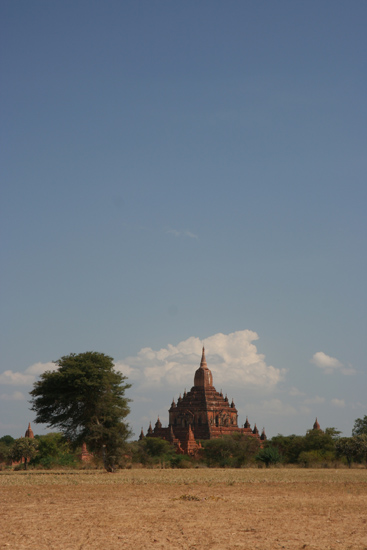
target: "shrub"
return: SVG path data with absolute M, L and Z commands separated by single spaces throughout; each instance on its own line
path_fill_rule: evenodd
M 282 461 L 282 457 L 277 448 L 275 447 L 269 446 L 259 451 L 261 452 L 259 452 L 256 456 L 256 461 L 261 462 L 263 462 L 267 468 L 271 465 L 273 465 L 281 462 Z

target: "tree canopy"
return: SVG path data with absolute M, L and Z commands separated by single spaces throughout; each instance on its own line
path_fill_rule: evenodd
M 3 462 L 7 462 L 11 457 L 11 448 L 15 441 L 13 437 L 9 435 L 6 435 L 0 438 L 0 463 Z
M 271 465 L 281 462 L 282 458 L 282 457 L 277 447 L 269 446 L 267 446 L 259 451 L 259 452 L 256 456 L 256 460 L 265 464 L 267 468 Z
M 40 376 L 40 380 L 36 381 L 31 392 L 31 409 L 36 412 L 35 422 L 45 424 L 53 428 L 57 427 L 72 444 L 79 445 L 85 442 L 91 451 L 104 457 L 106 469 L 112 469 L 119 460 L 126 440 L 130 433 L 128 425 L 123 421 L 129 412 L 128 400 L 125 396 L 125 392 L 131 385 L 125 382 L 126 377 L 114 369 L 113 359 L 105 354 L 96 352 L 87 352 L 60 357 L 55 363 L 59 367 L 54 371 L 47 371 Z
M 362 434 L 360 435 L 356 435 L 352 437 L 344 437 L 339 439 L 336 444 L 336 449 L 338 456 L 344 456 L 347 461 L 349 467 L 351 467 L 353 461 L 362 462 L 367 462 L 367 435 Z
M 12 460 L 22 462 L 20 461 L 24 460 L 24 468 L 27 469 L 27 465 L 28 461 L 35 457 L 37 452 L 38 444 L 37 440 L 26 437 L 22 438 L 24 437 L 15 440 L 10 452 L 10 456 Z
M 365 415 L 363 419 L 360 418 L 356 419 L 354 425 L 352 433 L 353 436 L 367 435 L 367 415 Z
M 77 457 L 76 453 L 72 452 L 70 444 L 61 433 L 51 432 L 44 435 L 36 435 L 35 438 L 38 444 L 38 451 L 36 456 L 32 459 L 31 464 L 33 465 L 40 466 L 46 469 L 49 469 L 57 467 L 74 467 L 77 462 Z
M 331 427 L 324 430 L 308 430 L 305 436 L 292 435 L 286 436 L 279 434 L 266 443 L 277 448 L 282 457 L 282 462 L 287 463 L 309 465 L 313 463 L 325 463 L 329 462 L 335 458 L 335 445 L 339 438 L 340 432 L 334 428 Z
M 228 435 L 215 439 L 206 440 L 202 441 L 204 452 L 204 457 L 208 465 L 208 466 L 231 467 L 235 467 L 240 468 L 253 459 L 260 448 L 260 441 L 256 438 L 247 436 L 243 434 L 235 434 L 231 435 Z

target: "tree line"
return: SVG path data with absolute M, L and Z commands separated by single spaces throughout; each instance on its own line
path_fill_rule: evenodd
M 236 434 L 215 439 L 201 441 L 202 450 L 197 456 L 193 457 L 176 453 L 175 447 L 167 441 L 159 438 L 147 437 L 139 441 L 125 442 L 117 460 L 115 456 L 115 468 L 132 467 L 132 466 L 169 468 L 210 467 L 223 467 L 238 468 L 258 465 L 267 467 L 281 464 L 302 467 L 337 467 L 345 465 L 350 467 L 354 464 L 367 466 L 367 416 L 355 421 L 352 437 L 341 437 L 335 428 L 328 428 L 324 431 L 318 430 L 310 430 L 303 436 L 293 434 L 287 436 L 279 434 L 261 445 L 258 439 L 241 434 Z M 90 454 L 90 462 L 84 463 L 81 458 L 81 447 L 73 445 L 62 433 L 54 432 L 44 435 L 36 435 L 34 439 L 24 438 L 14 439 L 10 436 L 0 437 L 0 462 L 5 467 L 15 461 L 19 461 L 18 469 L 27 467 L 47 469 L 66 468 L 91 468 L 106 467 L 103 455 L 99 453 Z
M 340 437 L 340 433 L 334 428 L 310 430 L 304 436 L 294 435 L 285 436 L 280 434 L 263 443 L 254 438 L 239 434 L 201 442 L 202 450 L 196 458 L 177 454 L 173 445 L 163 439 L 146 437 L 140 441 L 128 442 L 131 432 L 125 419 L 129 412 L 129 400 L 124 393 L 130 386 L 123 375 L 115 370 L 112 358 L 102 353 L 86 352 L 62 357 L 56 362 L 57 370 L 44 372 L 31 391 L 31 408 L 36 414 L 35 422 L 45 424 L 50 428 L 59 430 L 33 439 L 26 437 L 14 440 L 11 436 L 0 437 L 0 464 L 7 465 L 18 461 L 20 467 L 32 466 L 45 468 L 68 467 L 78 467 L 81 463 L 81 445 L 86 444 L 93 457 L 91 463 L 112 472 L 117 468 L 137 464 L 147 467 L 189 467 L 201 465 L 212 467 L 242 467 L 255 464 L 268 466 L 282 463 L 307 467 L 336 465 L 343 462 L 350 467 L 354 463 L 367 465 L 367 416 L 356 419 L 351 437 Z

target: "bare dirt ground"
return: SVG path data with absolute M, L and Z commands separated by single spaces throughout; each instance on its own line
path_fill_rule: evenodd
M 1 508 L 0 549 L 23 550 L 61 550 L 170 549 L 199 550 L 252 549 L 367 550 L 367 470 L 246 469 L 236 470 L 199 469 L 195 470 L 124 470 L 116 474 L 98 472 L 52 473 L 36 472 L 0 473 L 0 504 Z

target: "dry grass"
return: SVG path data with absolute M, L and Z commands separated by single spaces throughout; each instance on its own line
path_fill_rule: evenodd
M 197 470 L 125 470 L 113 475 L 100 472 L 60 472 L 0 473 L 2 516 L 0 542 L 0 549 L 68 550 L 157 549 L 213 550 L 236 549 L 339 549 L 367 550 L 367 470 L 309 470 L 303 469 L 233 470 L 201 469 Z

